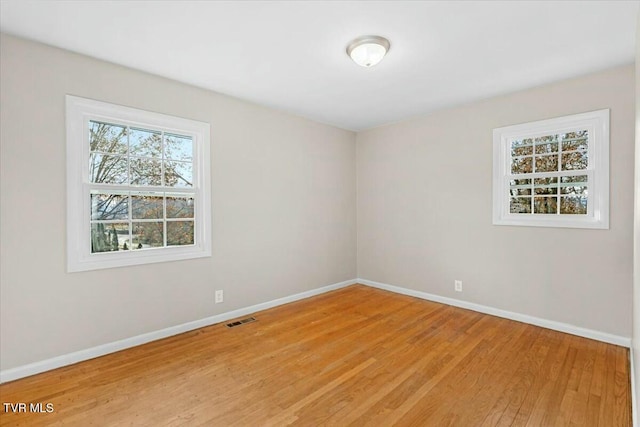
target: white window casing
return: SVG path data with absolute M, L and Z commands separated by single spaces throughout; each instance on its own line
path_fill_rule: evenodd
M 211 223 L 210 124 L 74 96 L 66 95 L 67 160 L 67 272 L 73 272 L 181 260 L 211 256 Z M 90 156 L 104 155 L 90 150 L 90 127 L 97 123 L 127 129 L 127 135 L 133 131 L 149 131 L 161 135 L 162 153 L 160 158 L 133 158 L 127 138 L 125 155 L 120 154 L 126 167 L 127 182 L 111 183 L 92 182 L 90 175 Z M 117 248 L 117 237 L 128 238 L 125 249 L 96 253 L 92 241 L 92 222 L 128 224 L 128 234 L 117 236 L 114 229 L 114 244 Z M 116 194 L 126 198 L 127 220 L 96 221 L 92 214 L 92 195 L 97 193 Z M 133 250 L 132 226 L 141 226 L 146 222 L 153 222 L 161 227 L 162 240 L 158 246 Z M 132 160 L 143 161 L 156 161 L 160 166 L 158 174 L 161 178 L 161 182 L 142 184 L 131 182 Z M 185 141 L 191 141 L 192 152 L 188 161 L 179 162 L 165 156 L 165 138 L 184 135 Z M 143 195 L 162 202 L 157 219 L 133 219 L 132 200 L 142 200 Z M 192 176 L 187 186 L 170 186 L 167 172 L 169 163 L 180 164 L 192 168 Z M 188 200 L 193 210 L 191 216 L 184 218 L 168 215 L 168 200 Z M 188 225 L 189 235 L 193 229 L 193 237 L 186 243 L 168 243 L 168 227 L 176 228 L 180 223 Z
M 493 132 L 493 225 L 609 229 L 609 109 L 594 111 L 545 120 L 497 128 Z

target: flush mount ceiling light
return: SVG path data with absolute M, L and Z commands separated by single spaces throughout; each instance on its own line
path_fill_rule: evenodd
M 390 47 L 389 41 L 384 37 L 370 35 L 372 36 L 361 36 L 352 41 L 347 47 L 346 52 L 356 64 L 366 67 L 374 66 L 380 62 L 388 51 Z

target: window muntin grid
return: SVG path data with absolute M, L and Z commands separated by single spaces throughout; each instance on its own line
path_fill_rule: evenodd
M 195 206 L 196 194 L 193 190 L 193 137 L 162 131 L 93 120 L 89 120 L 89 185 L 91 213 L 90 220 L 91 254 L 117 251 L 136 250 L 195 245 Z
M 510 174 L 506 177 L 509 181 L 509 213 L 531 215 L 589 215 L 589 185 L 591 172 L 589 170 L 589 129 L 581 129 L 565 132 L 551 133 L 535 137 L 519 138 L 511 138 L 508 148 L 510 156 L 509 168 Z

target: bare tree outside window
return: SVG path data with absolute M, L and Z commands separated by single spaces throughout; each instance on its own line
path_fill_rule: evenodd
M 588 204 L 588 176 L 580 173 L 588 168 L 588 129 L 580 131 L 546 135 L 534 138 L 514 139 L 511 143 L 510 171 L 513 176 L 527 176 L 523 179 L 515 178 L 510 181 L 510 213 L 523 214 L 533 214 L 586 215 Z M 540 178 L 534 178 L 540 174 L 551 175 Z M 576 175 L 567 173 L 567 171 L 576 171 Z
M 96 121 L 89 121 L 89 180 L 94 185 L 89 196 L 91 200 L 91 253 L 149 249 L 171 246 L 194 245 L 194 208 L 195 196 L 191 193 L 174 194 L 170 192 L 172 188 L 188 189 L 193 187 L 193 143 L 191 137 L 166 133 L 159 131 Z M 112 190 L 108 187 L 119 187 Z

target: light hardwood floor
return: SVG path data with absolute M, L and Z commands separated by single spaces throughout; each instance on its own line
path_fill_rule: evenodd
M 55 412 L 47 414 L 2 413 L 0 425 L 132 425 L 155 426 L 173 425 L 242 426 L 320 425 L 357 426 L 589 426 L 618 427 L 631 426 L 628 349 L 495 317 L 363 286 L 357 285 L 254 314 L 258 321 L 229 329 L 222 323 L 0 386 L 1 402 L 53 403 Z

